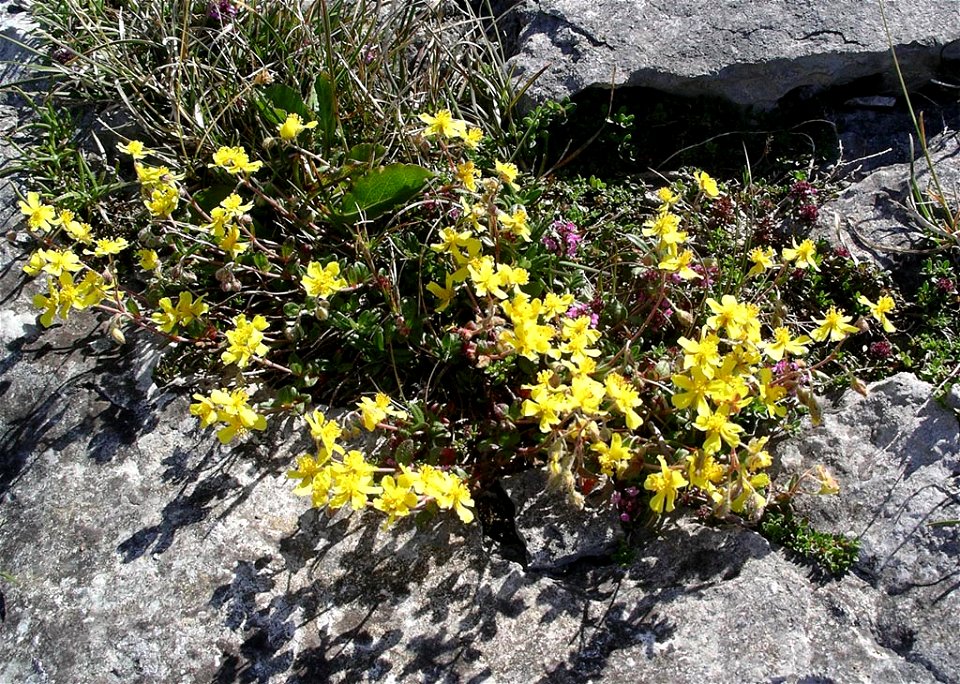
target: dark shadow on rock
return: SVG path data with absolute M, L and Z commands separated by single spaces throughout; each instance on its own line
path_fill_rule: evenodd
M 132 379 L 143 361 L 138 354 L 140 340 L 134 338 L 131 344 L 107 349 L 92 356 L 89 350 L 104 346 L 105 329 L 95 320 L 76 318 L 42 331 L 32 331 L 9 344 L 10 353 L 0 361 L 0 395 L 4 404 L 5 433 L 0 434 L 0 497 L 5 495 L 34 459 L 47 450 L 62 452 L 69 449 L 80 449 L 97 464 L 105 464 L 136 445 L 142 436 L 153 431 L 158 425 L 157 399 L 149 400 Z
M 88 372 L 65 380 L 49 394 L 39 398 L 22 412 L 20 418 L 11 421 L 9 427 L 0 437 L 0 499 L 4 496 L 24 472 L 32 458 L 36 458 L 46 445 L 46 438 L 49 432 L 60 426 L 81 383 Z
M 431 588 L 426 602 L 415 613 L 419 623 L 438 625 L 438 634 L 412 640 L 403 647 L 416 649 L 415 669 L 446 681 L 461 681 L 450 668 L 469 656 L 463 645 L 486 632 L 488 640 L 496 631 L 485 630 L 480 616 L 464 616 L 459 626 L 465 633 L 446 637 L 453 602 L 473 599 L 472 606 L 484 605 L 516 615 L 525 606 L 506 596 L 484 596 L 481 586 L 453 588 L 464 566 L 448 563 L 454 555 L 465 551 L 466 543 L 451 538 L 458 521 L 438 520 L 426 530 L 411 535 L 414 525 L 410 519 L 399 522 L 396 529 L 385 533 L 371 516 L 361 521 L 309 511 L 302 514 L 298 530 L 280 543 L 281 558 L 272 571 L 270 557 L 238 563 L 231 582 L 215 590 L 210 604 L 226 612 L 226 626 L 247 636 L 239 652 L 228 654 L 212 682 L 260 682 L 280 672 L 289 672 L 287 682 L 381 679 L 394 667 L 382 655 L 399 644 L 404 634 L 400 628 L 383 631 L 382 626 L 389 623 L 397 607 L 430 578 Z M 286 578 L 305 569 L 316 580 L 296 591 L 273 592 L 279 574 Z M 280 654 L 298 629 L 309 641 L 292 660 Z M 477 549 L 466 549 L 471 562 L 487 562 L 472 555 Z M 262 594 L 271 596 L 266 608 L 256 608 L 263 603 Z M 327 628 L 310 627 L 319 619 Z M 390 674 L 402 679 L 408 672 Z M 258 650 L 246 646 L 252 643 L 259 644 Z
M 479 659 L 492 657 L 480 647 L 499 635 L 501 639 L 533 609 L 543 630 L 555 623 L 580 624 L 564 662 L 543 674 L 542 682 L 576 682 L 605 673 L 619 651 L 639 645 L 653 658 L 655 644 L 672 638 L 676 629 L 661 609 L 667 603 L 696 594 L 739 575 L 744 563 L 772 552 L 767 541 L 743 528 L 713 529 L 697 525 L 679 526 L 660 538 L 649 532 L 639 543 L 645 558 L 629 567 L 581 564 L 560 577 L 525 571 L 516 564 L 491 556 L 481 543 L 452 537 L 458 521 L 442 520 L 413 535 L 411 520 L 401 521 L 395 529 L 384 533 L 373 518 L 357 520 L 308 510 L 301 516 L 297 530 L 280 543 L 280 558 L 268 556 L 236 564 L 231 582 L 216 588 L 209 603 L 224 613 L 226 626 L 245 637 L 237 652 L 227 652 L 212 682 L 262 682 L 286 672 L 288 683 L 392 678 L 463 683 L 483 680 L 494 675 Z M 316 578 L 298 590 L 288 587 L 294 574 Z M 402 658 L 384 656 L 402 642 Z M 295 657 L 288 656 L 295 633 L 299 641 Z M 404 632 L 403 624 L 416 624 L 414 633 Z
M 615 657 L 617 651 L 639 644 L 645 644 L 647 657 L 652 659 L 655 642 L 670 640 L 676 628 L 667 620 L 658 616 L 655 607 L 684 593 L 681 588 L 668 592 L 650 594 L 631 606 L 613 604 L 599 624 L 592 623 L 585 616 L 577 637 L 576 649 L 568 662 L 555 667 L 539 680 L 540 684 L 565 683 L 578 683 L 603 674 L 611 658 Z
M 221 473 L 201 480 L 188 496 L 182 489 L 175 499 L 166 505 L 161 512 L 161 521 L 157 524 L 140 530 L 116 547 L 124 563 L 128 563 L 148 553 L 157 554 L 165 552 L 172 544 L 178 531 L 184 527 L 195 524 L 207 518 L 219 500 L 223 499 L 233 490 L 240 488 L 239 482 L 233 477 L 225 473 Z

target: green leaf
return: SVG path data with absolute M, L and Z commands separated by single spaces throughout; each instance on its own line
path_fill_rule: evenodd
M 217 184 L 205 189 L 199 191 L 194 194 L 194 198 L 196 202 L 204 211 L 208 213 L 222 202 L 225 198 L 236 190 L 236 185 Z
M 397 163 L 369 171 L 352 182 L 349 190 L 341 200 L 339 207 L 333 217 L 343 222 L 354 222 L 361 218 L 372 219 L 400 206 L 418 194 L 432 175 L 430 171 L 418 165 Z
M 283 307 L 283 312 L 286 317 L 290 318 L 294 318 L 298 316 L 300 312 L 300 305 L 295 302 L 287 302 Z
M 266 255 L 260 252 L 258 252 L 253 255 L 252 259 L 254 264 L 260 271 L 266 273 L 271 271 L 271 265 Z
M 331 78 L 326 74 L 321 74 L 316 79 L 311 97 L 311 101 L 317 114 L 318 126 L 325 148 L 329 153 L 336 141 L 339 123 L 335 88 Z
M 264 96 L 273 108 L 281 110 L 287 114 L 295 113 L 301 116 L 305 121 L 315 119 L 314 114 L 306 105 L 298 91 L 284 84 L 277 83 L 269 86 L 263 91 Z M 274 123 L 280 123 L 284 120 L 282 118 Z
M 382 145 L 370 143 L 362 143 L 352 147 L 348 154 L 348 160 L 371 165 L 375 164 L 386 155 L 386 148 Z

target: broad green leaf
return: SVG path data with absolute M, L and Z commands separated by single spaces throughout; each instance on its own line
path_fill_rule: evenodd
M 298 114 L 306 121 L 314 119 L 314 115 L 304 102 L 300 94 L 294 89 L 284 84 L 276 83 L 265 88 L 263 92 L 264 96 L 273 107 L 287 113 L 294 113 Z
M 382 145 L 370 143 L 362 143 L 352 147 L 348 154 L 348 160 L 368 164 L 375 164 L 385 156 L 386 152 L 386 148 Z
M 432 175 L 430 171 L 418 165 L 397 163 L 371 170 L 353 181 L 348 192 L 344 195 L 334 217 L 345 222 L 353 222 L 361 218 L 372 219 L 400 206 L 418 194 Z

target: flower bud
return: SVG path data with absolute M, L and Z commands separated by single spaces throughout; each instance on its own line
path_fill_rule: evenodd
M 112 338 L 118 345 L 122 345 L 126 342 L 124 334 L 120 326 L 120 317 L 115 317 L 111 322 L 109 329 L 109 333 Z
M 315 315 L 318 320 L 323 321 L 327 320 L 329 316 L 329 303 L 325 300 L 321 300 L 317 302 L 315 311 Z

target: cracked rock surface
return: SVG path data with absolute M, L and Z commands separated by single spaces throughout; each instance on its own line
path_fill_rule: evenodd
M 516 40 L 509 41 L 516 54 L 510 59 L 520 83 L 547 67 L 527 93 L 535 103 L 569 96 L 591 87 L 643 86 L 682 96 L 717 96 L 743 106 L 771 109 L 790 93 L 810 93 L 880 74 L 892 87 L 894 78 L 887 40 L 877 3 L 858 0 L 795 1 L 791 0 L 728 0 L 720 3 L 701 0 L 525 0 L 508 11 Z M 937 74 L 960 35 L 960 4 L 952 0 L 910 0 L 886 3 L 891 34 L 908 81 L 916 86 Z

